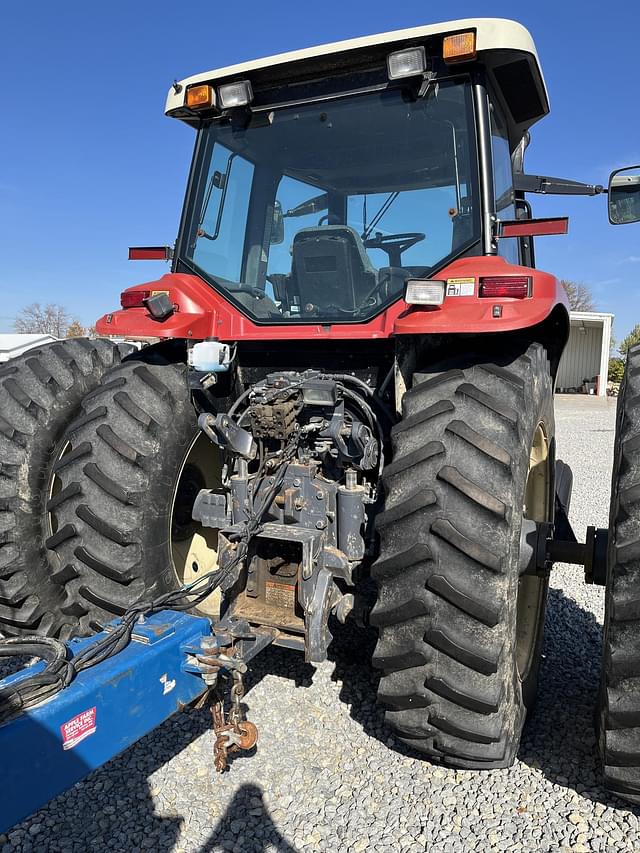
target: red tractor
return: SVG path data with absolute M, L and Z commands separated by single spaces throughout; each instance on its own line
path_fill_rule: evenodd
M 172 84 L 165 112 L 196 129 L 195 150 L 176 247 L 131 249 L 130 257 L 170 259 L 171 273 L 121 293 L 121 307 L 98 320 L 99 339 L 58 341 L 7 363 L 0 372 L 0 628 L 5 634 L 40 633 L 66 638 L 90 634 L 134 605 L 218 573 L 223 623 L 231 633 L 268 631 L 274 643 L 303 651 L 310 662 L 324 660 L 336 621 L 366 616 L 366 578 L 374 578 L 378 597 L 367 618 L 380 632 L 373 663 L 381 672 L 379 699 L 398 738 L 434 761 L 461 768 L 501 768 L 512 764 L 536 690 L 549 574 L 553 560 L 582 563 L 589 582 L 606 583 L 607 602 L 599 728 L 606 782 L 618 795 L 640 800 L 640 351 L 631 351 L 620 397 L 610 532 L 590 529 L 586 543 L 576 543 L 567 521 L 572 475 L 555 457 L 553 392 L 557 366 L 568 336 L 568 300 L 556 278 L 535 268 L 533 236 L 566 233 L 566 219 L 533 219 L 526 195 L 535 192 L 597 195 L 604 187 L 524 173 L 529 128 L 550 110 L 533 39 L 519 23 L 474 18 L 331 44 L 212 71 Z M 612 223 L 640 220 L 640 166 L 614 173 L 608 188 Z M 143 339 L 149 345 L 128 355 L 108 337 Z M 215 612 L 209 594 L 196 596 L 197 610 Z

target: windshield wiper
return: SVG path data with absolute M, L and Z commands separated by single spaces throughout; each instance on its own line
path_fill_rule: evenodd
M 365 222 L 365 229 L 362 235 L 362 239 L 366 240 L 382 218 L 386 214 L 390 207 L 396 200 L 400 193 L 399 191 L 392 191 L 389 195 L 373 218 L 370 224 L 367 227 Z
M 283 214 L 285 218 L 299 217 L 322 211 L 328 209 L 329 200 L 328 193 L 323 193 L 297 205 L 293 208 L 288 210 Z

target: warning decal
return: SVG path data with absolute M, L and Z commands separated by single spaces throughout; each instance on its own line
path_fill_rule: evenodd
M 447 279 L 446 296 L 473 296 L 475 292 L 475 280 L 472 276 L 468 278 L 453 278 Z
M 71 749 L 87 737 L 96 732 L 96 707 L 94 706 L 61 725 L 60 730 L 61 730 L 63 749 L 66 750 Z

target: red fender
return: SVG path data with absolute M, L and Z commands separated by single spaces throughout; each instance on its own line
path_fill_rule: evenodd
M 536 325 L 544 320 L 557 305 L 562 305 L 568 314 L 570 307 L 565 290 L 555 277 L 548 273 L 522 266 L 509 264 L 499 256 L 466 257 L 456 261 L 433 277 L 448 282 L 461 278 L 473 285 L 473 295 L 452 296 L 447 293 L 454 288 L 447 287 L 444 303 L 437 307 L 409 306 L 395 319 L 394 330 L 395 335 L 412 334 L 427 334 L 506 332 Z M 478 293 L 479 278 L 491 276 L 529 276 L 532 280 L 531 295 L 527 298 L 479 298 Z M 497 305 L 501 306 L 500 316 L 495 318 L 493 308 Z
M 250 340 L 351 339 L 377 339 L 406 334 L 495 333 L 536 325 L 545 319 L 558 304 L 569 310 L 569 304 L 564 289 L 553 275 L 526 267 L 508 264 L 503 258 L 492 256 L 475 256 L 457 260 L 434 276 L 439 280 L 465 279 L 469 284 L 473 280 L 473 295 L 447 296 L 441 307 L 407 306 L 402 298 L 370 320 L 362 323 L 340 324 L 259 324 L 249 319 L 197 276 L 179 273 L 168 273 L 156 281 L 128 288 L 128 292 L 139 290 L 162 291 L 167 292 L 176 309 L 172 315 L 162 321 L 153 319 L 144 307 L 123 309 L 106 314 L 97 321 L 96 328 L 99 334 L 135 338 L 177 338 L 198 340 L 211 337 L 226 341 Z M 478 297 L 478 281 L 481 276 L 526 275 L 532 277 L 532 292 L 529 298 L 521 299 L 511 298 L 487 299 Z M 493 317 L 493 307 L 496 303 L 502 306 L 501 317 Z

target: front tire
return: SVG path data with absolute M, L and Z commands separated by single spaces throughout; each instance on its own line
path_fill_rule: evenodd
M 373 664 L 382 670 L 378 700 L 387 709 L 386 720 L 401 740 L 433 760 L 455 767 L 478 769 L 510 766 L 515 758 L 527 710 L 535 698 L 548 579 L 520 575 L 520 538 L 523 514 L 539 522 L 552 519 L 554 422 L 552 383 L 545 348 L 535 343 L 523 354 L 513 356 L 459 357 L 418 372 L 403 401 L 403 420 L 392 431 L 393 460 L 384 473 L 385 508 L 378 521 L 382 553 L 371 571 L 378 585 L 378 598 L 370 620 L 380 631 Z

